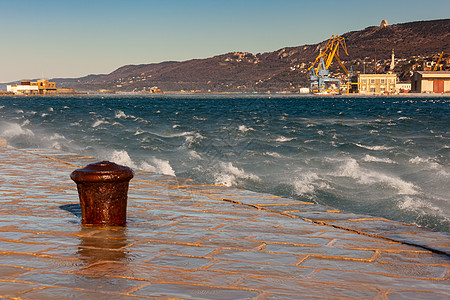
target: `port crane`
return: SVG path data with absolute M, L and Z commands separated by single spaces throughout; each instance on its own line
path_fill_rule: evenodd
M 344 37 L 332 35 L 332 37 L 328 40 L 327 44 L 317 57 L 313 64 L 309 67 L 311 84 L 310 87 L 311 92 L 316 93 L 322 94 L 331 93 L 336 93 L 336 89 L 328 89 L 335 84 L 338 92 L 340 89 L 340 79 L 329 77 L 330 73 L 328 69 L 334 59 L 337 61 L 347 76 L 349 75 L 349 71 L 347 69 L 343 64 L 339 57 L 339 49 L 342 49 L 347 56 L 348 54 Z
M 432 71 L 437 71 L 437 68 L 442 58 L 444 52 L 442 51 Z

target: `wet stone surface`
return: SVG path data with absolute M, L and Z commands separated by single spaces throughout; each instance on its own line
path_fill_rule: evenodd
M 352 214 L 309 203 L 220 186 L 196 184 L 192 181 L 148 172 L 136 172 L 130 186 L 128 197 L 128 219 L 125 227 L 83 225 L 76 185 L 68 177 L 72 171 L 96 160 L 91 158 L 49 150 L 22 150 L 0 147 L 0 299 L 19 299 L 239 299 L 448 299 L 450 291 L 449 235 L 375 217 Z

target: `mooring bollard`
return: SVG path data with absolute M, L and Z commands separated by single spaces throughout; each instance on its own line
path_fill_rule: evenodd
M 72 180 L 76 183 L 80 200 L 83 224 L 96 225 L 123 226 L 126 224 L 126 219 L 127 197 L 129 182 L 133 177 L 133 172 L 130 168 L 106 161 L 90 164 L 83 168 L 73 171 L 70 176 Z

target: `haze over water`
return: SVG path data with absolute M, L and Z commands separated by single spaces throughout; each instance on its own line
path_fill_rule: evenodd
M 227 96 L 195 95 L 157 96 L 129 96 L 115 95 L 106 97 L 96 96 L 52 97 L 0 97 L 0 138 L 7 139 L 9 145 L 19 148 L 53 148 L 68 152 L 94 156 L 101 160 L 109 160 L 138 169 L 195 179 L 199 182 L 220 184 L 323 204 L 347 211 L 385 217 L 450 233 L 450 97 L 431 96 L 427 97 L 328 97 L 239 95 Z

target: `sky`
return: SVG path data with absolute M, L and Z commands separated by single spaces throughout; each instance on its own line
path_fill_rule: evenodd
M 75 1 L 57 0 L 0 0 L 0 83 L 26 79 L 47 78 L 69 78 L 85 76 L 91 74 L 107 74 L 124 65 L 155 63 L 166 61 L 180 61 L 199 58 L 205 58 L 234 51 L 261 53 L 273 51 L 286 47 L 318 43 L 334 35 L 379 25 L 384 18 L 391 24 L 417 21 L 449 18 L 450 0 L 435 0 L 428 2 L 421 0 L 389 0 L 367 1 L 341 0 L 302 1 L 232 0 L 225 1 L 187 0 L 79 0 Z M 433 4 L 427 7 L 425 3 Z

